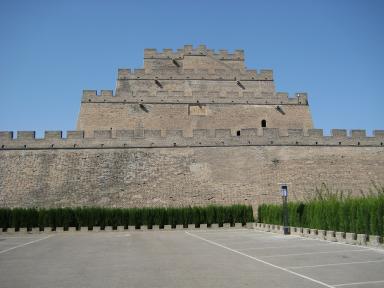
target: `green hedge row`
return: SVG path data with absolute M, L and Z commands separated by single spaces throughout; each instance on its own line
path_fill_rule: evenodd
M 81 208 L 54 208 L 48 209 L 26 208 L 0 208 L 0 227 L 5 228 L 11 227 L 16 228 L 25 227 L 29 228 L 36 227 L 87 227 L 98 226 L 102 227 L 109 226 L 134 226 L 138 227 L 142 225 L 158 225 L 161 227 L 165 225 L 171 225 L 174 227 L 178 224 L 182 224 L 186 227 L 189 224 L 207 224 L 218 223 L 221 225 L 224 223 L 245 223 L 254 221 L 252 207 L 244 205 L 218 206 L 213 205 L 203 207 L 162 208 L 98 208 L 94 207 L 90 208 L 85 207 Z
M 290 226 L 303 227 L 326 230 L 330 230 L 384 236 L 384 192 L 377 195 L 373 195 L 357 198 L 333 196 L 329 196 L 324 199 L 316 199 L 306 202 L 288 203 L 289 223 Z M 281 225 L 283 212 L 282 205 L 264 204 L 258 207 L 258 221 L 263 223 L 276 224 Z

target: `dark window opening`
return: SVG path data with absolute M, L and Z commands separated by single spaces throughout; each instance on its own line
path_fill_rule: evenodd
M 139 106 L 141 109 L 142 110 L 147 113 L 149 112 L 149 111 L 145 105 L 141 103 L 140 102 Z
M 180 67 L 180 64 L 174 59 L 172 59 L 173 64 L 178 67 Z
M 276 110 L 282 114 L 285 115 L 285 113 L 281 107 L 280 106 L 276 106 Z
M 239 129 L 236 133 L 237 136 L 240 136 L 241 132 Z
M 239 81 L 236 82 L 238 86 L 242 88 L 244 91 L 245 88 L 241 82 Z
M 266 120 L 263 119 L 261 122 L 261 127 L 264 127 L 262 128 L 267 127 L 266 124 Z
M 163 88 L 162 84 L 156 79 L 155 81 L 156 85 L 160 88 Z

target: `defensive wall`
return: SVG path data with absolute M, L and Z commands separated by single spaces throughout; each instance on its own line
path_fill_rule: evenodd
M 290 183 L 291 200 L 303 200 L 325 184 L 329 189 L 355 193 L 369 189 L 373 184 L 384 185 L 384 130 L 376 130 L 371 137 L 363 130 L 332 130 L 331 135 L 323 135 L 322 129 L 314 129 L 306 93 L 297 93 L 291 97 L 286 93 L 276 92 L 272 70 L 248 70 L 244 64 L 244 51 L 211 50 L 202 45 L 195 48 L 187 44 L 182 49 L 172 50 L 145 49 L 143 69 L 118 69 L 115 93 L 111 90 L 83 90 L 76 131 L 68 131 L 65 136 L 61 131 L 47 131 L 42 139 L 36 139 L 34 131 L 0 132 L 0 207 L 36 207 L 95 206 L 124 207 L 171 206 L 244 203 L 256 206 L 261 203 L 281 201 L 278 190 L 280 182 Z
M 192 137 L 185 137 L 181 130 L 169 130 L 164 137 L 160 131 L 141 129 L 116 131 L 115 135 L 109 130 L 95 131 L 93 137 L 84 138 L 84 131 L 69 131 L 64 139 L 61 131 L 47 131 L 43 139 L 35 139 L 35 132 L 18 132 L 14 139 L 12 132 L 0 132 L 0 206 L 5 207 L 36 207 L 93 206 L 122 207 L 170 206 L 245 203 L 256 206 L 261 203 L 281 201 L 277 183 L 290 182 L 290 200 L 303 200 L 325 184 L 330 189 L 359 194 L 361 189 L 365 191 L 374 184 L 384 185 L 384 131 L 377 130 L 368 138 L 364 130 L 332 130 L 332 135 L 324 136 L 321 129 L 302 130 L 298 129 L 284 130 L 268 129 L 243 129 L 234 135 L 229 129 L 206 130 L 195 130 Z

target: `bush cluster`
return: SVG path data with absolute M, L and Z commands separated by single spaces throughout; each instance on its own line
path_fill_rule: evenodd
M 346 232 L 384 236 L 384 193 L 377 193 L 379 194 L 365 196 L 357 198 L 347 197 L 342 197 L 339 195 L 329 195 L 326 197 L 318 197 L 312 200 L 305 202 L 288 203 L 289 226 L 304 227 L 315 229 L 330 230 Z M 282 205 L 266 204 L 258 206 L 258 222 L 281 225 L 283 222 L 283 210 Z
M 165 225 L 172 225 L 172 228 L 181 223 L 185 228 L 189 224 L 197 224 L 195 225 L 217 223 L 221 225 L 224 223 L 245 223 L 254 221 L 252 206 L 240 205 L 222 206 L 212 205 L 204 207 L 159 208 L 106 208 L 90 207 L 68 208 L 52 208 L 48 209 L 28 208 L 0 208 L 0 227 L 5 228 L 13 227 L 17 229 L 21 227 L 25 227 L 29 228 L 36 227 L 84 227 L 101 226 L 99 227 L 111 226 L 115 227 L 120 226 L 136 226 L 138 229 L 142 224 L 151 227 L 158 224 L 161 228 Z

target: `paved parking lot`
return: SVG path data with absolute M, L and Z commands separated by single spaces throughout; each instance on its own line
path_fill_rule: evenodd
M 215 230 L 104 232 L 95 233 L 87 232 L 28 235 L 0 235 L 0 287 L 300 287 L 384 287 L 384 250 L 335 243 L 292 236 L 286 236 L 253 230 L 239 229 L 241 230 Z

